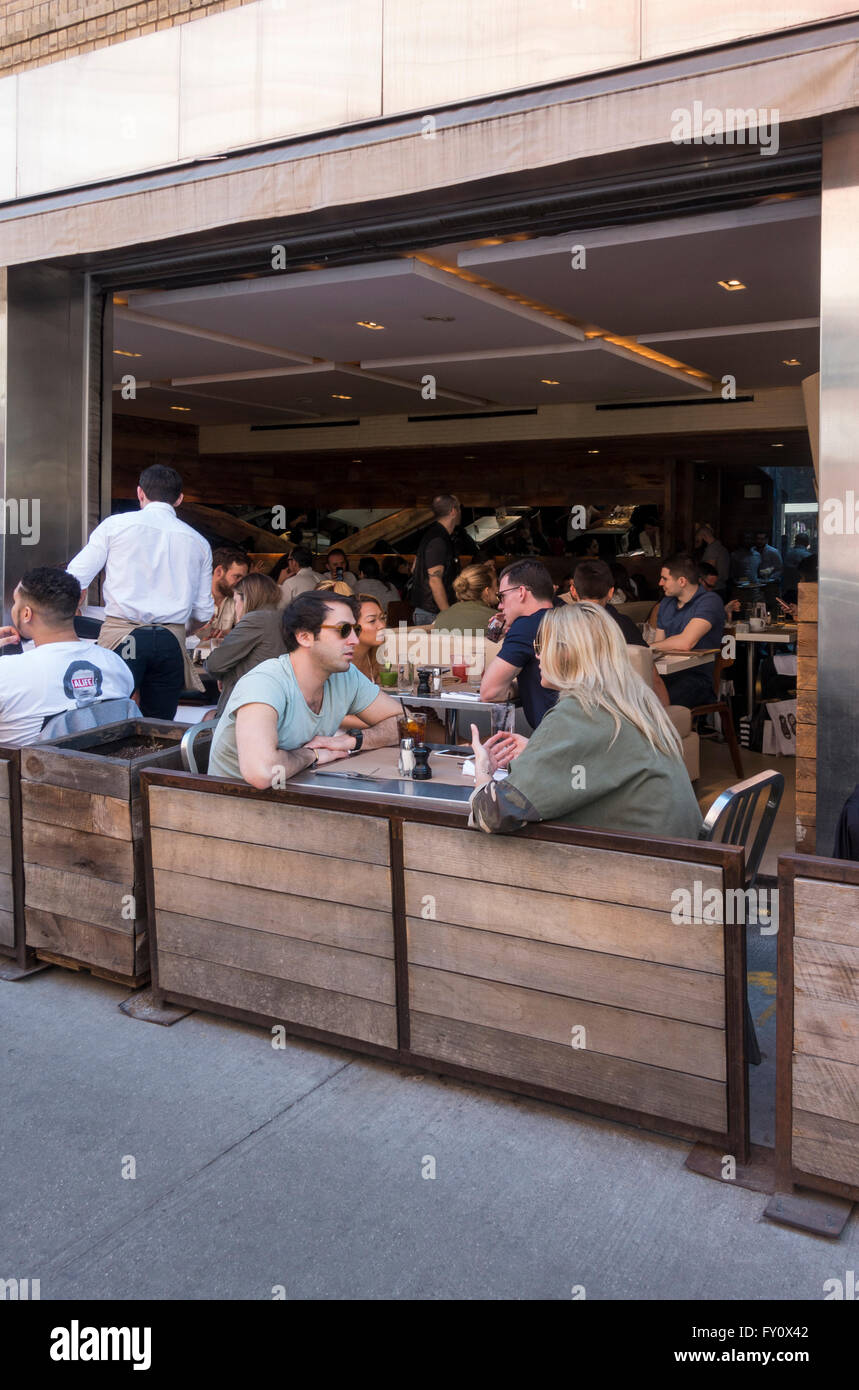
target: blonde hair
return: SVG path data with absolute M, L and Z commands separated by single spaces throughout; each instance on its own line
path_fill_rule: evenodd
M 349 585 L 344 581 L 327 579 L 322 581 L 318 584 L 313 592 L 320 592 L 327 591 L 336 593 L 344 597 L 353 598 L 353 592 Z
M 488 563 L 476 563 L 465 568 L 453 581 L 453 587 L 457 600 L 461 602 L 470 601 L 479 601 L 485 589 L 492 586 L 496 579 L 496 572 L 494 566 Z
M 582 601 L 575 604 L 547 610 L 539 629 L 535 650 L 539 652 L 542 677 L 563 698 L 574 697 L 588 714 L 599 708 L 606 710 L 614 720 L 615 730 L 610 747 L 620 732 L 622 719 L 633 724 L 656 750 L 682 760 L 681 741 L 658 699 L 632 667 L 626 644 L 618 624 L 597 603 Z

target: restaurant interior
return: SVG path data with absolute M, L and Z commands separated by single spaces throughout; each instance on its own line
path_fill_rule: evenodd
M 275 244 L 271 271 L 209 273 L 205 282 L 131 283 L 115 292 L 104 343 L 114 376 L 109 507 L 133 507 L 137 477 L 147 462 L 172 462 L 185 479 L 183 517 L 215 543 L 239 544 L 267 571 L 299 538 L 322 556 L 332 543 L 345 548 L 353 568 L 362 555 L 412 557 L 435 494 L 454 492 L 463 503 L 463 523 L 497 565 L 534 547 L 559 583 L 575 565 L 572 508 L 599 509 L 593 525 L 602 555 L 638 576 L 648 599 L 657 599 L 660 558 L 693 547 L 696 525 L 707 521 L 731 551 L 742 533 L 763 531 L 781 551 L 804 529 L 816 551 L 815 420 L 803 386 L 819 371 L 819 197 L 786 193 L 711 212 L 540 236 L 539 230 L 416 247 L 380 260 L 364 245 L 346 263 L 317 260 L 282 270 Z M 774 874 L 777 854 L 795 845 L 794 759 L 746 749 L 744 772 L 777 767 L 786 777 L 786 791 L 762 871 Z M 703 808 L 737 776 L 716 720 L 700 728 L 700 775 L 694 786 Z M 644 556 L 629 522 L 647 508 L 659 518 L 660 556 Z M 735 694 L 745 692 L 740 653 Z

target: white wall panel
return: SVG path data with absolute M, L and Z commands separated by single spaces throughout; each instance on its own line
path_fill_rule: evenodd
M 254 4 L 180 26 L 180 158 L 189 158 L 201 154 L 210 154 L 252 143 L 257 138 L 259 94 L 258 89 L 260 4 Z
M 642 58 L 647 59 L 671 53 L 683 52 L 715 44 L 855 13 L 855 9 L 840 0 L 783 0 L 724 0 L 715 5 L 696 5 L 687 0 L 644 0 L 642 19 Z
M 174 28 L 19 74 L 18 171 L 18 197 L 24 197 L 43 191 L 175 163 L 178 157 L 179 70 L 179 28 Z
M 13 200 L 16 194 L 17 90 L 18 77 L 11 76 L 0 80 L 0 201 Z
M 544 0 L 388 0 L 385 7 L 385 113 L 423 108 L 431 112 L 433 105 L 545 82 L 636 61 L 639 55 L 639 0 L 568 0 L 562 4 Z

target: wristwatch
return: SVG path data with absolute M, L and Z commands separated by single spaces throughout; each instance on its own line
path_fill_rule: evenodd
M 363 730 L 358 729 L 352 731 L 354 737 L 356 741 L 354 749 L 350 751 L 350 756 L 354 755 L 361 751 L 363 740 Z

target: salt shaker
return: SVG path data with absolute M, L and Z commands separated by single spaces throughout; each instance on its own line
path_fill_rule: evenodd
M 415 743 L 412 737 L 401 738 L 398 766 L 399 772 L 402 777 L 413 777 L 415 770 Z

